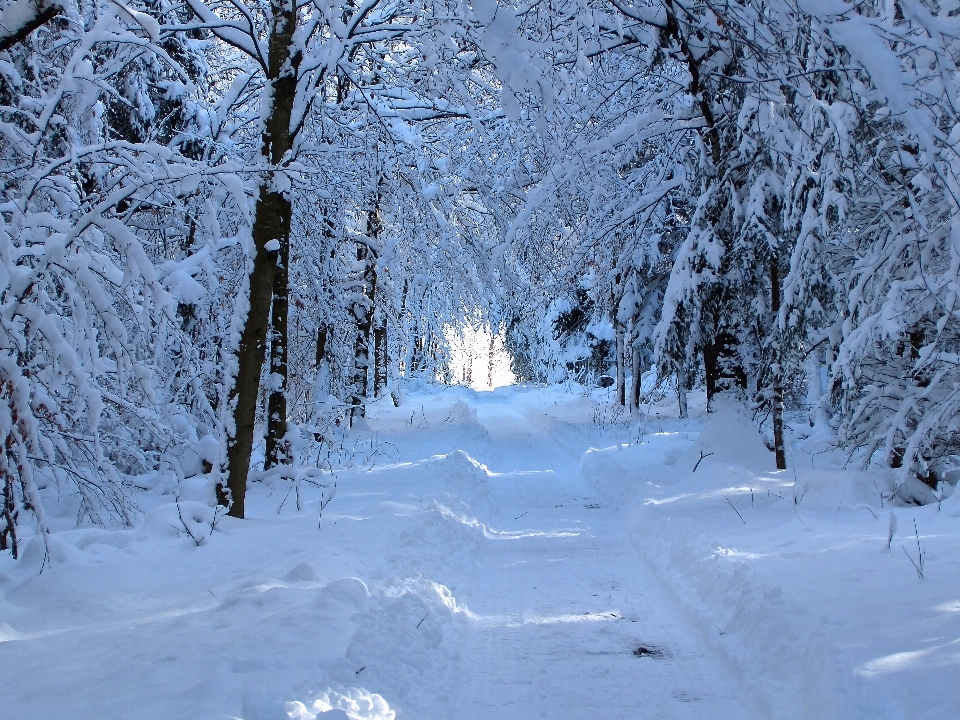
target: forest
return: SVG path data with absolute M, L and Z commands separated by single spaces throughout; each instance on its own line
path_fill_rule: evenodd
M 484 423 L 483 400 L 467 399 L 443 412 L 435 404 L 468 386 L 493 386 L 494 354 L 507 358 L 515 384 L 559 408 L 571 396 L 596 398 L 591 423 L 620 447 L 641 441 L 669 416 L 681 435 L 716 415 L 763 444 L 773 476 L 800 488 L 798 444 L 810 436 L 852 487 L 838 500 L 863 495 L 889 550 L 901 509 L 946 509 L 960 464 L 960 0 L 217 0 L 0 0 L 0 551 L 11 574 L 35 555 L 44 575 L 66 562 L 60 533 L 137 533 L 162 497 L 176 497 L 173 523 L 196 549 L 258 517 L 263 492 L 320 515 L 353 467 L 400 463 L 407 451 L 383 429 Z M 289 717 L 382 717 L 328 701 Z M 922 526 L 903 551 L 923 578 Z M 467 372 L 453 361 L 467 334 L 479 343 Z M 724 495 L 723 518 L 747 526 L 743 508 Z M 275 717 L 248 698 L 243 720 Z M 454 717 L 414 703 L 408 717 Z M 954 695 L 922 717 L 950 717 Z M 715 451 L 703 429 L 697 465 Z M 524 408 L 534 395 L 496 395 Z M 595 472 L 585 445 L 579 472 Z

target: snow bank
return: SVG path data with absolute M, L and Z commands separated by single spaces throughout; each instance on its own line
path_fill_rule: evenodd
M 960 688 L 945 679 L 960 670 L 960 613 L 953 609 L 960 570 L 960 504 L 952 498 L 927 507 L 890 507 L 891 473 L 844 470 L 837 457 L 804 454 L 799 444 L 792 447 L 791 466 L 799 456 L 810 465 L 779 472 L 755 427 L 741 409 L 726 404 L 708 417 L 699 434 L 681 430 L 695 421 L 674 424 L 678 431 L 647 436 L 642 444 L 591 451 L 582 459 L 581 472 L 607 497 L 632 510 L 633 537 L 637 551 L 699 632 L 704 646 L 723 659 L 761 716 L 784 718 L 943 718 L 960 713 Z M 918 542 L 924 557 L 923 579 L 918 577 Z M 890 527 L 899 528 L 890 540 Z

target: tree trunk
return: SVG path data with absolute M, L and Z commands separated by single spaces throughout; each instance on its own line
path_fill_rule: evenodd
M 361 279 L 361 287 L 366 301 L 354 304 L 353 313 L 357 321 L 354 354 L 353 395 L 351 399 L 351 422 L 355 416 L 365 417 L 365 404 L 370 394 L 370 370 L 371 362 L 374 358 L 371 346 L 377 293 L 377 252 L 368 244 L 376 241 L 380 233 L 379 202 L 379 187 L 372 206 L 368 213 L 367 222 L 367 243 L 357 244 L 357 261 L 363 264 Z
M 409 350 L 409 359 L 407 371 L 407 377 L 412 376 L 420 369 L 421 359 L 423 351 L 423 337 L 418 333 L 414 333 L 412 341 Z
M 319 411 L 319 404 L 326 401 L 330 393 L 329 380 L 329 368 L 327 364 L 326 353 L 327 340 L 331 333 L 331 328 L 325 322 L 318 325 L 315 356 L 315 373 L 314 386 L 311 401 L 310 416 L 312 425 L 317 426 Z M 324 438 L 320 432 L 313 432 L 314 438 L 317 442 L 322 442 Z
M 716 334 L 712 343 L 705 344 L 702 349 L 704 363 L 708 412 L 712 410 L 713 405 L 712 401 L 716 395 L 726 391 L 744 391 L 747 385 L 747 377 L 736 347 L 736 338 L 726 331 L 721 331 Z
M 774 350 L 774 361 L 771 368 L 772 378 L 772 410 L 774 441 L 777 468 L 782 470 L 786 468 L 783 414 L 783 385 L 781 361 L 782 351 L 780 344 L 779 322 L 778 321 L 781 301 L 780 296 L 780 285 L 778 261 L 775 256 L 771 262 L 771 268 L 770 272 L 772 300 L 771 305 L 771 311 L 773 318 Z
M 772 402 L 773 404 L 773 424 L 776 464 L 778 469 L 785 470 L 786 466 L 784 433 L 783 414 L 783 388 L 778 376 L 774 381 Z
M 326 347 L 330 332 L 330 327 L 325 323 L 321 323 L 318 327 L 317 332 L 317 336 L 315 356 L 315 366 L 318 370 L 326 358 Z
M 353 314 L 357 322 L 354 347 L 354 369 L 352 381 L 351 410 L 351 425 L 354 417 L 365 417 L 365 403 L 369 393 L 369 370 L 371 356 L 370 343 L 374 311 L 374 299 L 376 295 L 376 262 L 372 252 L 366 244 L 357 244 L 357 261 L 363 263 L 361 283 L 364 300 L 354 304 Z
M 615 317 L 614 319 L 614 326 L 616 342 L 616 402 L 622 405 L 626 405 L 625 380 L 625 347 L 624 330 Z
M 631 351 L 631 370 L 632 376 L 631 399 L 630 406 L 631 414 L 637 414 L 639 411 L 640 400 L 642 392 L 642 380 L 640 368 L 640 350 L 634 341 Z
M 712 342 L 704 345 L 702 350 L 704 366 L 707 407 L 708 413 L 712 408 L 712 400 L 716 393 L 717 362 L 716 361 L 716 347 Z
M 245 493 L 252 450 L 261 372 L 264 364 L 266 339 L 279 248 L 268 250 L 267 245 L 276 241 L 282 247 L 289 242 L 291 211 L 291 200 L 275 189 L 270 180 L 262 180 L 260 186 L 252 233 L 255 254 L 249 281 L 249 306 L 237 352 L 238 370 L 229 400 L 233 408 L 233 428 L 228 428 L 227 449 L 227 493 L 220 491 L 219 498 L 229 504 L 228 514 L 243 519 L 245 508 Z M 291 42 L 296 23 L 296 13 L 290 4 L 272 0 L 273 19 L 269 39 L 268 94 L 263 95 L 270 103 L 262 139 L 262 156 L 275 168 L 293 145 L 289 129 L 296 89 L 296 70 L 300 61 L 299 53 L 291 57 Z M 290 62 L 295 72 L 283 74 L 282 70 Z
M 380 320 L 376 325 L 374 332 L 374 381 L 373 394 L 375 398 L 379 398 L 386 388 L 388 379 L 387 325 L 385 320 Z
M 677 389 L 679 408 L 679 418 L 688 418 L 688 406 L 686 388 L 686 365 L 682 362 L 677 365 L 676 373 L 677 377 Z
M 492 326 L 491 328 L 491 334 L 488 353 L 487 376 L 487 380 L 488 388 L 493 388 L 494 355 L 495 347 L 495 336 L 492 331 Z
M 808 422 L 811 427 L 819 427 L 821 421 L 822 400 L 824 393 L 821 371 L 821 366 L 818 349 L 814 349 L 808 353 L 804 360 L 804 366 L 806 378 L 806 400 L 808 408 Z
M 280 238 L 280 244 L 274 276 L 270 336 L 270 368 L 265 461 L 263 470 L 267 470 L 279 464 L 288 464 L 292 462 L 291 449 L 286 439 L 287 425 L 288 340 L 288 301 L 289 297 L 288 274 L 289 252 L 289 220 L 286 234 Z

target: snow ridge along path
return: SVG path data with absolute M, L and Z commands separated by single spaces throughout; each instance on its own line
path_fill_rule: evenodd
M 213 491 L 196 478 L 166 489 L 144 496 L 145 520 L 135 530 L 65 529 L 54 535 L 52 564 L 39 573 L 43 548 L 34 540 L 19 563 L 0 557 L 0 667 L 16 669 L 0 682 L 0 718 L 14 720 L 55 717 L 79 720 L 282 720 L 414 718 L 418 720 L 595 720 L 674 718 L 953 718 L 957 692 L 947 680 L 958 666 L 956 502 L 917 516 L 929 558 L 926 579 L 918 582 L 898 547 L 886 552 L 889 509 L 872 508 L 836 470 L 800 476 L 801 499 L 792 502 L 794 480 L 759 467 L 769 460 L 754 430 L 736 418 L 670 420 L 666 408 L 653 408 L 642 436 L 607 403 L 573 388 L 502 388 L 490 393 L 430 388 L 409 395 L 401 409 L 379 404 L 353 439 L 357 465 L 336 473 L 337 491 L 317 522 L 321 491 L 302 484 L 298 503 L 287 480 L 253 484 L 247 520 L 219 519 L 211 531 Z M 852 563 L 865 565 L 870 585 L 816 584 Z M 883 616 L 903 618 L 911 634 L 871 630 Z M 855 622 L 864 589 L 885 600 Z M 706 443 L 719 450 L 690 474 Z M 838 651 L 828 631 L 853 650 Z M 897 690 L 899 678 L 908 678 L 912 692 Z M 843 564 L 823 564 L 838 551 Z M 59 522 L 69 526 L 69 504 Z M 188 522 L 201 545 L 185 533 Z

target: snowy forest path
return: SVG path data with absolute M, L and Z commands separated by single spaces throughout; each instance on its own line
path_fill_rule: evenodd
M 598 498 L 580 474 L 579 461 L 589 439 L 586 430 L 542 407 L 489 407 L 479 404 L 477 417 L 489 436 L 489 491 L 473 508 L 485 531 L 477 539 L 472 562 L 456 584 L 455 595 L 471 612 L 471 622 L 464 624 L 457 696 L 452 701 L 462 720 L 541 718 L 585 720 L 596 718 L 747 718 L 753 715 L 738 702 L 735 685 L 717 659 L 702 647 L 638 559 L 619 510 Z
M 0 662 L 19 671 L 17 683 L 0 683 L 0 713 L 4 720 L 63 717 L 79 720 L 273 720 L 286 716 L 309 720 L 334 706 L 361 720 L 533 720 L 752 718 L 754 714 L 739 704 L 740 686 L 647 570 L 635 547 L 632 513 L 601 498 L 581 474 L 581 460 L 592 445 L 612 446 L 623 431 L 590 421 L 597 403 L 588 398 L 514 388 L 486 394 L 453 387 L 396 408 L 384 404 L 354 436 L 357 456 L 376 460 L 337 472 L 338 490 L 318 521 L 321 491 L 304 483 L 300 499 L 286 480 L 258 483 L 249 490 L 249 518 L 223 518 L 196 543 L 187 533 L 183 513 L 207 512 L 209 506 L 184 494 L 211 490 L 202 478 L 179 483 L 180 500 L 158 491 L 137 528 L 117 530 L 83 527 L 56 533 L 52 562 L 41 574 L 42 544 L 35 543 L 19 565 L 0 573 Z

